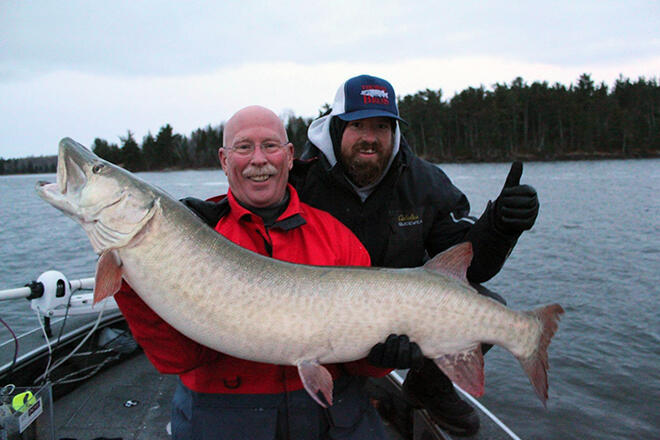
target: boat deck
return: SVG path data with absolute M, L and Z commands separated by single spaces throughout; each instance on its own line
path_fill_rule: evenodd
M 170 404 L 178 378 L 158 373 L 141 350 L 135 350 L 136 345 L 129 336 L 114 347 L 125 354 L 119 355 L 107 343 L 100 344 L 99 334 L 109 327 L 127 334 L 125 323 L 120 315 L 106 317 L 101 325 L 77 355 L 70 359 L 66 365 L 58 368 L 55 377 L 51 377 L 58 384 L 53 389 L 54 402 L 52 425 L 57 440 L 76 439 L 83 440 L 100 438 L 129 440 L 146 439 L 171 439 L 166 429 L 170 419 Z M 449 440 L 453 438 L 433 424 L 424 410 L 413 410 L 401 395 L 400 387 L 406 371 L 398 371 L 382 379 L 370 380 L 368 389 L 383 417 L 389 439 L 396 440 L 410 439 Z M 40 330 L 19 337 L 21 352 L 15 368 L 11 368 L 12 350 L 0 349 L 0 369 L 3 373 L 0 385 L 11 383 L 21 386 L 32 383 L 36 374 L 44 372 L 48 355 Z M 55 359 L 67 354 L 91 328 L 93 321 L 73 319 L 70 323 L 72 330 L 65 332 L 53 353 Z M 472 439 L 505 439 L 518 438 L 503 432 L 505 428 L 489 417 L 475 401 L 480 416 L 481 429 Z M 74 373 L 83 373 L 99 365 L 103 367 L 95 374 L 90 374 L 71 386 L 61 381 Z M 46 432 L 51 424 L 41 425 L 39 418 L 36 424 L 37 438 L 50 439 Z M 52 324 L 51 345 L 57 340 L 62 323 L 57 321 Z M 132 354 L 124 350 L 126 345 Z M 106 365 L 104 358 L 110 358 Z
M 141 353 L 125 361 L 118 366 L 104 370 L 72 392 L 58 399 L 54 408 L 54 425 L 57 438 L 89 439 L 103 437 L 110 439 L 119 438 L 126 440 L 169 439 L 166 428 L 170 418 L 170 403 L 177 380 L 175 376 L 162 375 L 157 372 L 144 355 Z
M 110 439 L 120 438 L 124 440 L 144 440 L 171 439 L 166 429 L 170 419 L 170 404 L 177 381 L 175 376 L 159 374 L 149 362 L 145 355 L 141 353 L 115 367 L 105 370 L 83 384 L 73 392 L 61 397 L 54 406 L 54 426 L 57 438 L 88 439 L 102 437 Z M 393 440 L 404 440 L 393 428 L 386 426 L 389 438 Z

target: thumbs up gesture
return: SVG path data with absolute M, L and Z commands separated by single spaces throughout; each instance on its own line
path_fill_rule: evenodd
M 536 190 L 530 185 L 519 185 L 523 167 L 521 161 L 515 161 L 512 165 L 503 188 L 494 205 L 494 223 L 497 230 L 508 235 L 519 235 L 525 230 L 530 230 L 535 221 L 538 214 L 539 206 Z

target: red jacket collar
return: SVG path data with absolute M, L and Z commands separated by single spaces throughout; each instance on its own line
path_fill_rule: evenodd
M 286 184 L 289 192 L 289 203 L 286 209 L 278 218 L 276 224 L 297 216 L 303 217 L 303 209 L 297 192 L 291 184 Z M 255 222 L 257 218 L 260 223 L 262 219 L 255 215 L 250 211 L 238 203 L 233 194 L 230 187 L 229 189 L 226 198 L 229 204 L 230 210 L 228 215 L 234 217 L 237 222 L 248 218 Z M 226 196 L 217 196 L 210 199 L 210 201 L 219 201 Z

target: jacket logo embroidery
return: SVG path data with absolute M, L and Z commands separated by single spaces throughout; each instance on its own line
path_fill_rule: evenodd
M 422 220 L 417 214 L 413 213 L 407 214 L 400 214 L 397 218 L 398 226 L 401 227 L 411 226 L 415 225 L 422 224 Z

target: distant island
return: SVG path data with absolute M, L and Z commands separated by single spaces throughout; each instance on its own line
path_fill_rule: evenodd
M 636 82 L 620 76 L 611 89 L 604 83 L 596 85 L 587 73 L 580 75 L 576 85 L 565 86 L 559 83 L 535 82 L 529 85 L 520 76 L 508 84 L 494 84 L 491 89 L 470 87 L 456 94 L 449 101 L 443 100 L 442 91 L 429 89 L 399 98 L 398 104 L 401 116 L 409 123 L 401 126 L 403 134 L 418 155 L 436 163 L 553 160 L 660 157 L 660 89 L 657 79 L 639 78 Z M 217 150 L 221 144 L 223 124 L 196 129 L 189 137 L 175 132 L 169 124 L 165 124 L 155 137 L 149 132 L 139 145 L 129 129 L 118 145 L 99 138 L 90 146 L 97 155 L 132 171 L 154 171 L 172 169 L 219 168 Z M 0 174 L 52 173 L 56 171 L 57 156 L 0 159 Z M 307 128 L 313 119 L 289 115 L 285 122 L 289 140 L 294 144 L 298 156 L 306 141 Z M 329 109 L 327 104 L 319 112 L 319 116 Z

